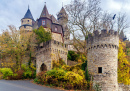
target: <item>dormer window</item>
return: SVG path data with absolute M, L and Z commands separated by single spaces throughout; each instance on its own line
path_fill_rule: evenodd
M 58 29 L 59 28 L 55 27 L 55 31 L 58 31 Z
M 45 25 L 45 20 L 42 20 L 42 25 Z

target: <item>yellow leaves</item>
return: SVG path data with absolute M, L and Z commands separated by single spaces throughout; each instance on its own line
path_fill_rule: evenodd
M 64 77 L 67 81 L 68 79 L 70 83 L 77 83 L 77 84 L 81 82 L 82 82 L 83 78 L 83 77 L 78 74 L 75 73 L 71 71 L 68 71 L 65 75 Z
M 22 32 L 21 30 L 17 30 L 14 26 L 9 26 L 9 30 L 3 32 L 0 36 L 0 41 L 1 41 L 0 43 L 1 59 L 3 62 L 3 66 L 7 66 L 12 67 L 13 64 L 11 63 L 16 63 L 16 61 L 18 65 L 22 63 L 23 59 L 25 56 L 25 55 L 29 56 L 30 50 L 31 52 L 35 51 L 30 49 L 35 49 L 31 47 L 34 47 L 31 45 L 33 41 L 32 39 L 33 39 L 31 34 L 29 33 Z
M 119 83 L 123 83 L 129 85 L 130 85 L 130 64 L 127 60 L 126 55 L 125 51 L 124 53 L 126 47 L 125 44 L 126 43 L 124 43 L 120 41 L 119 40 L 119 44 L 118 57 L 118 81 Z

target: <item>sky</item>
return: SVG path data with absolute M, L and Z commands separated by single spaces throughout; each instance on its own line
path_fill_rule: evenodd
M 2 30 L 4 30 L 8 28 L 8 25 L 14 25 L 18 30 L 20 25 L 21 25 L 21 21 L 20 21 L 24 16 L 27 11 L 28 7 L 28 4 L 35 21 L 38 17 L 39 18 L 45 3 L 46 1 L 47 8 L 50 14 L 53 14 L 56 18 L 56 15 L 60 10 L 62 7 L 62 3 L 63 1 L 63 6 L 68 4 L 73 0 L 0 0 L 0 32 L 1 34 Z M 126 13 L 127 17 L 128 23 L 130 23 L 130 17 L 129 19 L 130 13 L 130 0 L 101 0 L 101 7 L 103 10 L 114 14 L 120 12 Z M 125 33 L 128 38 L 130 39 L 130 33 L 127 29 L 127 32 Z

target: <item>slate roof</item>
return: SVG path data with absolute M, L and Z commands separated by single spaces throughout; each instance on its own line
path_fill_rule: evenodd
M 30 19 L 34 20 L 34 19 L 29 8 L 28 9 L 23 19 L 29 18 Z
M 59 13 L 66 13 L 66 11 L 65 10 L 63 6 Z
M 42 17 L 46 17 L 50 19 L 50 16 L 47 9 L 46 5 L 44 5 L 44 7 L 40 16 L 40 19 Z
M 59 24 L 55 17 L 52 15 L 51 18 L 52 22 L 55 23 Z

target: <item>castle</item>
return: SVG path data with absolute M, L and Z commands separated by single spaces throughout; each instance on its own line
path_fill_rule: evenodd
M 88 68 L 89 74 L 90 72 L 93 76 L 93 82 L 96 83 L 100 83 L 101 87 L 102 85 L 102 90 L 105 91 L 118 91 L 118 79 L 117 81 L 118 76 L 117 72 L 118 64 L 118 53 L 119 41 L 119 37 L 117 32 L 115 32 L 112 30 L 106 31 L 108 30 L 102 30 L 100 34 L 99 31 L 94 31 L 93 35 L 89 34 L 88 36 L 87 45 L 88 52 L 87 56 L 88 64 Z
M 46 30 L 47 31 L 51 31 L 52 35 L 52 39 L 40 45 L 41 46 L 37 49 L 36 56 L 36 71 L 37 73 L 41 71 L 47 70 L 51 70 L 52 66 L 52 60 L 57 60 L 59 57 L 63 59 L 67 65 L 68 44 L 67 46 L 66 42 L 69 41 L 70 36 L 69 33 L 67 26 L 68 16 L 64 8 L 61 9 L 57 16 L 57 19 L 52 15 L 49 14 L 47 8 L 45 4 L 44 7 L 40 16 L 40 18 L 35 21 L 36 20 L 34 20 L 29 8 L 28 9 L 24 17 L 24 18 L 21 19 L 21 24 L 20 29 L 28 32 L 32 32 L 33 29 L 37 29 L 41 26 L 43 26 Z M 118 54 L 119 38 L 118 33 L 112 30 L 106 31 L 108 30 L 102 30 L 100 34 L 99 31 L 94 31 L 94 33 L 89 35 L 87 41 L 87 47 L 88 55 L 87 53 L 88 66 L 88 70 L 93 76 L 93 81 L 96 85 L 96 83 L 100 83 L 103 91 L 118 91 L 117 71 L 118 63 L 117 58 L 118 60 Z
M 70 36 L 69 35 L 67 24 L 68 18 L 68 16 L 63 6 L 57 16 L 57 19 L 52 15 L 49 14 L 47 9 L 46 4 L 45 4 L 39 19 L 38 19 L 35 21 L 33 17 L 29 8 L 28 9 L 24 17 L 24 18 L 21 19 L 21 23 L 20 30 L 22 30 L 26 32 L 31 32 L 34 30 L 32 29 L 37 29 L 41 26 L 43 26 L 44 27 L 46 31 L 50 31 L 52 35 L 52 39 L 51 40 L 46 42 L 47 43 L 42 43 L 38 49 L 37 48 L 36 57 L 36 65 L 37 69 L 36 71 L 37 73 L 41 71 L 48 70 L 50 70 L 52 67 L 52 60 L 57 60 L 58 58 L 62 58 L 65 62 L 67 64 L 68 45 L 64 43 L 68 41 Z

